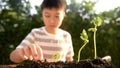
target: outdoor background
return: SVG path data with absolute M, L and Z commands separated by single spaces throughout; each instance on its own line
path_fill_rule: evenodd
M 66 14 L 65 18 L 61 27 L 62 28 L 67 31 L 71 33 L 72 37 L 73 45 L 75 54 L 74 59 L 75 60 L 77 60 L 78 51 L 81 46 L 83 45 L 83 41 L 80 38 L 80 34 L 82 31 L 84 29 L 89 30 L 87 29 L 94 26 L 90 23 L 93 18 L 97 16 L 100 16 L 102 19 L 102 26 L 98 27 L 97 34 L 97 40 L 96 38 L 97 44 L 97 51 L 98 57 L 103 57 L 109 55 L 112 57 L 112 61 L 111 63 L 113 64 L 114 68 L 119 68 L 120 66 L 120 52 L 119 54 L 120 50 L 120 7 L 116 7 L 115 9 L 111 9 L 111 10 L 98 13 L 97 14 L 93 8 L 95 6 L 96 2 L 89 1 L 87 0 L 83 0 L 82 2 L 78 3 L 74 0 L 70 0 L 71 2 L 71 3 L 67 5 Z M 40 6 L 36 6 L 37 13 L 35 14 L 31 14 L 31 5 L 29 1 L 30 0 L 0 0 L 0 64 L 13 64 L 15 63 L 11 62 L 9 58 L 10 52 L 14 50 L 18 45 L 25 37 L 31 30 L 31 29 L 40 27 L 44 25 L 42 19 L 41 13 Z M 81 55 L 81 59 L 93 59 L 94 55 L 93 42 L 93 33 L 87 31 L 89 36 L 89 42 L 82 51 Z M 107 2 L 106 3 L 107 5 Z

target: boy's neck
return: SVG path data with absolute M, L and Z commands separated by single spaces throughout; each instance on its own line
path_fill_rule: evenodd
M 53 30 L 45 28 L 46 31 L 51 34 L 57 34 L 58 33 L 58 29 Z

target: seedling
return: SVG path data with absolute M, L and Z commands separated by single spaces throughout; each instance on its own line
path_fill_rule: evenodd
M 80 49 L 79 48 L 78 57 L 78 63 L 80 60 L 80 55 L 82 50 L 88 42 L 89 42 L 87 33 L 85 29 L 83 29 L 83 30 L 80 37 L 84 42 L 84 43 Z
M 53 55 L 53 57 L 55 60 L 57 62 L 60 56 L 60 55 L 61 54 L 57 53 Z
M 94 59 L 98 58 L 97 57 L 96 42 L 96 36 L 97 28 L 99 25 L 100 27 L 102 23 L 102 19 L 99 17 L 97 17 L 93 19 L 92 22 L 94 24 L 94 28 L 89 28 L 88 31 L 92 31 L 94 34 L 93 38 L 94 42 Z

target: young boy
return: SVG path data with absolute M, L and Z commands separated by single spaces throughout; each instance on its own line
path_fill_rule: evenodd
M 71 36 L 68 32 L 63 30 L 59 28 L 61 25 L 65 15 L 65 12 L 66 4 L 64 0 L 43 0 L 43 2 L 41 6 L 42 12 L 43 21 L 45 26 L 44 26 L 40 28 L 34 28 L 19 45 L 12 53 L 11 51 L 10 57 L 11 61 L 18 63 L 23 61 L 26 60 L 42 60 L 46 59 L 49 62 L 53 62 L 57 60 L 53 57 L 56 53 L 57 54 L 59 55 L 58 60 L 59 61 L 72 61 L 73 59 L 74 54 L 73 49 L 71 38 Z

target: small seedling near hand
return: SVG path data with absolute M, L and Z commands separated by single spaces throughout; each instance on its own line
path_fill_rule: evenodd
M 80 55 L 82 50 L 88 42 L 89 42 L 87 33 L 85 29 L 83 29 L 83 30 L 80 37 L 84 42 L 84 43 L 80 49 L 79 48 L 78 57 L 78 63 L 80 60 Z
M 89 28 L 88 31 L 90 31 L 94 32 L 93 41 L 94 39 L 94 59 L 98 58 L 97 57 L 96 42 L 96 34 L 97 28 L 99 25 L 100 27 L 102 23 L 102 19 L 99 17 L 97 17 L 93 19 L 92 22 L 94 24 L 94 28 Z
M 57 53 L 53 55 L 53 57 L 55 60 L 57 62 L 60 56 L 60 55 L 61 54 Z

